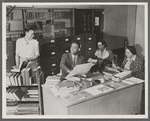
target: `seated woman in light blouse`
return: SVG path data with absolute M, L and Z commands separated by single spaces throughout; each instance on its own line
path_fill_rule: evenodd
M 94 72 L 98 70 L 100 72 L 102 72 L 107 64 L 108 67 L 108 65 L 112 65 L 113 59 L 114 59 L 112 51 L 107 49 L 107 43 L 105 41 L 101 41 L 99 42 L 98 43 L 98 49 L 96 51 L 93 59 L 97 59 L 97 61 L 95 65 L 91 68 L 91 72 Z M 88 62 L 90 62 L 89 60 Z
M 137 78 L 142 79 L 144 80 L 145 76 L 144 78 L 144 60 L 140 57 L 137 55 L 136 54 L 136 49 L 132 46 L 128 46 L 125 51 L 125 55 L 126 55 L 123 62 L 122 61 L 121 69 L 120 67 L 116 67 L 119 69 L 126 70 L 130 70 L 132 72 L 132 76 Z
M 111 63 L 112 63 L 114 56 L 113 58 L 113 54 L 112 51 L 107 49 L 107 43 L 104 41 L 100 41 L 102 42 L 98 42 L 98 48 L 95 53 L 95 57 L 100 59 L 105 60 L 105 62 L 110 64 Z

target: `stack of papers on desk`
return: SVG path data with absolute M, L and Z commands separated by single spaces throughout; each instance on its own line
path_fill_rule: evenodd
M 67 88 L 74 87 L 74 83 L 70 81 L 63 81 L 63 82 L 56 84 L 55 87 L 59 90 L 62 88 Z
M 129 78 L 128 78 L 122 81 L 122 82 L 130 85 L 135 84 L 143 83 L 145 81 L 140 79 L 139 79 L 135 77 L 131 77 Z
M 114 89 L 119 89 L 125 87 L 124 85 L 120 83 L 110 82 L 106 84 L 108 86 Z
M 101 84 L 94 86 L 90 88 L 83 90 L 93 95 L 96 95 L 108 92 L 113 90 L 113 89 L 109 87 L 102 84 Z
M 118 73 L 113 76 L 121 79 L 119 80 L 127 79 L 125 78 L 131 77 L 132 72 L 130 71 L 125 71 Z
M 46 80 L 45 84 L 48 85 L 54 85 L 58 84 L 60 77 L 58 76 L 48 76 L 46 79 Z

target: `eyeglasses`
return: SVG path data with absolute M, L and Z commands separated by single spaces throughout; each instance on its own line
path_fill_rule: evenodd
M 103 45 L 99 45 L 97 46 L 101 46 Z

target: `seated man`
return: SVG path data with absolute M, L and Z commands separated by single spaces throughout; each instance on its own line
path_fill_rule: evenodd
M 63 81 L 64 79 L 71 71 L 75 66 L 75 65 L 80 64 L 86 63 L 85 62 L 85 58 L 81 55 L 77 52 L 79 52 L 80 44 L 79 42 L 75 41 L 76 42 L 72 42 L 70 49 L 70 53 L 67 53 L 63 54 L 61 60 L 60 65 L 60 69 L 62 69 L 62 74 L 60 78 L 60 81 Z

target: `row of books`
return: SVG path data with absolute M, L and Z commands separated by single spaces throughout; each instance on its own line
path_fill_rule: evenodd
M 70 11 L 57 11 L 56 13 L 56 10 L 53 14 L 54 17 L 52 18 L 57 19 L 70 19 L 71 18 L 71 14 Z
M 45 12 L 27 12 L 26 15 L 26 19 L 29 20 L 36 20 L 34 19 L 39 20 L 39 19 L 42 20 L 49 19 L 50 17 L 49 13 L 50 14 L 51 13 Z
M 9 101 L 17 101 L 21 100 L 25 93 L 26 92 L 24 92 L 19 88 L 15 87 L 17 88 L 8 88 L 6 91 L 6 99 Z
M 23 98 L 22 100 L 25 101 L 39 101 L 39 93 L 37 87 L 30 87 L 26 92 L 26 93 Z
M 15 105 L 11 106 L 6 106 L 6 114 L 9 115 L 14 115 L 15 112 L 18 106 L 19 105 Z
M 31 85 L 37 82 L 34 81 L 36 81 L 35 77 L 35 73 L 33 76 L 33 71 L 32 73 L 31 68 L 26 68 L 28 69 L 25 68 L 23 69 L 22 69 L 21 73 L 19 72 L 10 72 L 6 74 L 6 85 L 9 86 L 24 86 L 22 85 L 26 86 Z
M 29 22 L 28 21 L 27 26 L 31 26 L 34 27 L 35 30 L 42 30 L 43 26 L 42 28 L 43 24 L 43 22 L 37 21 L 35 22 Z
M 19 104 L 19 105 L 16 110 L 16 113 L 14 114 L 19 115 L 38 115 L 39 113 L 39 104 L 37 103 L 23 103 Z

